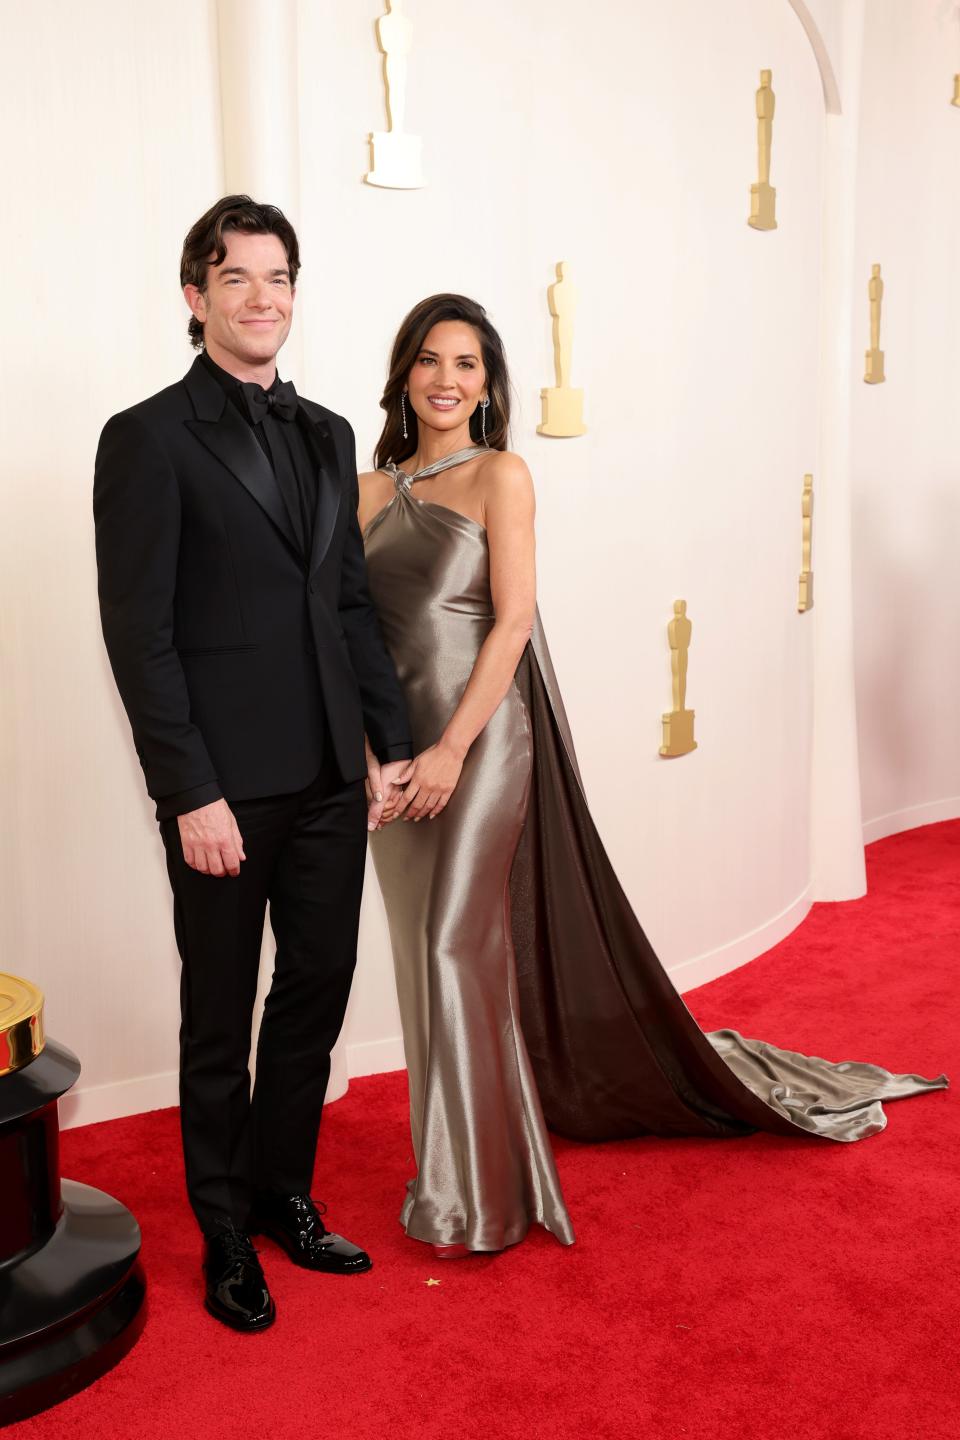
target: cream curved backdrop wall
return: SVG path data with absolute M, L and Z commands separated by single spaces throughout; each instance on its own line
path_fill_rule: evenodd
M 960 600 L 960 343 L 960 273 L 956 261 L 960 228 L 960 109 L 949 104 L 960 63 L 960 6 L 927 0 L 904 7 L 891 0 L 873 0 L 867 11 L 857 212 L 857 273 L 861 282 L 860 351 L 868 345 L 866 285 L 871 263 L 881 263 L 885 284 L 881 341 L 886 357 L 886 384 L 855 386 L 853 407 L 854 587 L 856 627 L 856 674 L 865 839 L 872 840 L 909 827 L 960 816 L 960 669 L 956 663 Z
M 409 8 L 416 27 L 409 74 L 406 127 L 424 137 L 425 190 L 390 192 L 357 184 L 369 164 L 365 133 L 383 124 L 381 79 L 369 13 L 330 1 L 301 7 L 301 222 L 307 258 L 300 292 L 309 384 L 356 425 L 360 455 L 368 462 L 379 428 L 378 402 L 390 340 L 406 308 L 431 291 L 458 290 L 482 300 L 504 335 L 516 390 L 513 442 L 530 464 L 537 485 L 540 603 L 596 818 L 631 901 L 681 987 L 755 955 L 798 923 L 808 907 L 812 626 L 796 612 L 801 476 L 816 465 L 821 166 L 824 100 L 813 51 L 788 4 L 595 4 L 577 13 L 544 0 L 474 12 L 425 0 Z M 585 387 L 587 435 L 574 441 L 538 438 L 539 388 L 554 381 L 546 292 L 558 259 L 568 260 L 579 291 L 572 383 Z M 683 761 L 661 761 L 659 715 L 671 705 L 666 623 L 676 597 L 686 597 L 694 627 L 687 703 L 696 708 L 699 749 Z M 346 1037 L 379 1064 L 400 1046 L 368 1034 L 373 1005 L 392 1006 L 386 927 L 374 884 L 364 910 L 364 952 Z M 757 162 L 754 99 L 761 67 L 773 68 L 777 103 L 773 181 L 778 186 L 779 230 L 762 235 L 745 224 Z
M 466 290 L 486 303 L 507 344 L 515 386 L 514 445 L 528 458 L 538 487 L 540 601 L 596 818 L 627 891 L 681 989 L 754 956 L 799 922 L 809 903 L 814 624 L 796 613 L 802 474 L 817 467 L 824 94 L 812 47 L 787 0 L 597 2 L 579 15 L 545 0 L 490 0 L 482 12 L 416 0 L 406 125 L 424 137 L 425 190 L 393 193 L 360 184 L 370 160 L 364 136 L 385 122 L 374 24 L 381 7 L 328 0 L 176 0 L 161 9 L 94 0 L 80 11 L 44 0 L 27 10 L 4 5 L 4 31 L 33 61 L 10 76 L 2 99 L 8 132 L 22 137 L 7 159 L 7 191 L 16 204 L 3 238 L 22 278 L 6 307 L 23 349 L 4 360 L 3 655 L 16 684 L 4 687 L 3 965 L 36 978 L 47 990 L 50 1030 L 79 1051 L 85 1070 L 66 1122 L 176 1103 L 177 966 L 160 845 L 98 633 L 90 510 L 92 455 L 105 416 L 177 378 L 190 362 L 175 274 L 183 231 L 223 188 L 274 170 L 302 234 L 299 339 L 285 366 L 308 393 L 351 417 L 366 457 L 379 431 L 377 401 L 390 339 L 407 306 L 435 289 Z M 343 1065 L 358 1074 L 403 1063 L 385 922 L 371 873 Z M 538 438 L 539 390 L 554 379 L 546 291 L 558 259 L 568 260 L 580 293 L 573 380 L 586 390 L 587 436 L 563 441 Z M 265 22 L 282 11 L 275 30 L 300 61 L 285 85 L 280 41 L 268 52 L 285 116 L 298 95 L 299 146 L 238 147 L 237 79 Z M 700 749 L 680 762 L 659 760 L 660 714 L 671 705 L 666 625 L 676 597 L 686 597 L 694 625 L 689 684 Z M 773 161 L 780 229 L 763 235 L 745 225 L 757 161 L 754 98 L 761 68 L 772 68 L 777 101 Z
M 46 992 L 48 1029 L 82 1057 L 81 1100 L 64 1101 L 64 1119 L 146 1109 L 176 1101 L 178 974 L 162 848 L 99 634 L 91 504 L 93 458 L 104 419 L 184 374 L 190 360 L 177 275 L 183 232 L 223 185 L 214 10 L 202 0 L 170 0 L 162 7 L 107 0 L 77 6 L 40 0 L 32 6 L 2 5 L 2 34 L 7 60 L 0 103 L 5 136 L 3 222 L 0 235 L 7 286 L 0 422 L 2 477 L 0 644 L 2 648 L 3 824 L 0 967 L 31 976 Z

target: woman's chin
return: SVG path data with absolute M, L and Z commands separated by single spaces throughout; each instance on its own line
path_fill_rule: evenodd
M 463 406 L 459 406 L 453 411 L 437 411 L 431 408 L 424 414 L 417 410 L 418 421 L 429 429 L 442 433 L 447 433 L 468 426 L 469 418 Z

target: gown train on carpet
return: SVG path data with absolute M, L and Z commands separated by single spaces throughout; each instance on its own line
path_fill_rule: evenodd
M 742 1037 L 736 1030 L 701 1031 L 658 960 L 617 879 L 587 807 L 569 727 L 539 616 L 516 678 L 533 725 L 532 797 L 511 876 L 512 925 L 524 1032 L 547 1122 L 558 1132 L 576 1139 L 614 1139 L 645 1133 L 664 1135 L 729 1135 L 758 1129 L 783 1134 L 804 1131 L 841 1141 L 863 1139 L 885 1128 L 883 1102 L 946 1086 L 946 1079 L 894 1074 L 866 1062 L 831 1063 Z

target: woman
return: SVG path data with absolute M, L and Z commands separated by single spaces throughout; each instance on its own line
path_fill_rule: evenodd
M 586 806 L 566 718 L 536 611 L 533 483 L 522 459 L 506 451 L 510 389 L 501 341 L 480 306 L 461 296 L 438 295 L 421 302 L 405 319 L 396 339 L 382 404 L 387 416 L 372 472 L 360 477 L 360 509 L 371 592 L 407 698 L 416 753 L 373 838 L 373 854 L 390 926 L 409 1075 L 413 1140 L 418 1169 L 400 1217 L 408 1233 L 446 1257 L 505 1248 L 538 1221 L 565 1243 L 573 1241 L 544 1123 L 575 1139 L 604 1139 L 642 1134 L 726 1136 L 761 1130 L 857 1140 L 884 1128 L 881 1101 L 945 1086 L 946 1080 L 894 1075 L 867 1064 L 832 1065 L 725 1032 L 701 1033 L 660 965 L 614 874 Z

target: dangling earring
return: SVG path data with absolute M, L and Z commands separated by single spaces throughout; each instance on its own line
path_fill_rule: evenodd
M 402 426 L 403 437 L 406 441 L 409 438 L 408 433 L 405 400 L 406 391 L 401 392 Z
M 486 431 L 486 419 L 487 413 L 490 403 L 489 396 L 481 401 L 482 415 L 482 438 L 484 446 L 487 446 Z

